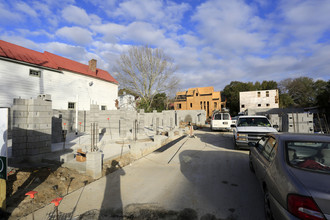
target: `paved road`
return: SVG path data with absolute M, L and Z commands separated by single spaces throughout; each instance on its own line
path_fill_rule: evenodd
M 255 177 L 250 171 L 248 167 L 248 151 L 239 151 L 233 150 L 232 135 L 229 133 L 225 133 L 205 131 L 196 131 L 196 138 L 184 138 L 171 147 L 166 146 L 134 163 L 133 165 L 126 167 L 122 170 L 119 178 L 108 177 L 108 185 L 103 204 L 103 208 L 120 208 L 135 204 L 144 204 L 143 208 L 148 208 L 150 204 L 161 207 L 167 210 L 183 210 L 186 208 L 192 209 L 200 217 L 213 215 L 221 219 L 264 219 L 263 204 L 263 198 L 261 190 Z M 121 191 L 121 196 L 117 193 Z
M 65 197 L 60 206 L 60 212 L 70 216 L 84 216 L 84 219 L 110 219 L 109 216 L 119 216 L 114 219 L 122 219 L 121 216 L 138 217 L 143 220 L 143 215 L 148 215 L 149 219 L 155 219 L 160 216 L 170 219 L 177 219 L 179 215 L 187 217 L 182 219 L 215 219 L 247 219 L 255 220 L 264 219 L 262 192 L 256 178 L 250 171 L 248 165 L 248 151 L 239 151 L 233 150 L 232 136 L 230 133 L 212 132 L 205 130 L 195 132 L 196 138 L 183 138 L 171 146 L 166 146 L 126 167 L 108 175 Z M 46 208 L 35 214 L 38 216 L 45 216 Z

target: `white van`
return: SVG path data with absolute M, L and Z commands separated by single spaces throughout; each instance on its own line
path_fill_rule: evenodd
M 212 115 L 210 126 L 211 130 L 227 130 L 227 131 L 231 130 L 231 126 L 232 122 L 231 117 L 229 113 L 223 112 L 215 111 Z

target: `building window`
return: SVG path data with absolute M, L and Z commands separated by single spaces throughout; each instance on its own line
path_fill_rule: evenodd
M 258 107 L 261 107 L 261 104 L 258 104 Z
M 261 93 L 260 92 L 257 93 L 258 95 L 259 98 L 261 95 Z
M 245 107 L 244 103 L 242 106 L 241 104 L 241 108 L 245 108 Z
M 192 103 L 190 103 L 190 108 L 192 108 Z
M 203 102 L 202 101 L 200 102 L 201 110 L 203 109 Z
M 266 91 L 266 97 L 269 97 L 269 91 Z
M 177 104 L 177 108 L 180 109 L 181 109 L 181 104 Z
M 214 109 L 217 109 L 217 102 L 214 102 Z
M 68 105 L 68 109 L 72 109 L 70 110 L 75 109 L 75 103 L 73 102 L 69 102 Z
M 198 93 L 196 93 L 196 96 L 198 96 Z
M 31 76 L 40 77 L 41 75 L 41 71 L 30 69 L 29 75 Z
M 102 105 L 101 108 L 101 110 L 106 110 L 106 106 L 104 105 Z
M 265 105 L 268 107 L 271 105 L 268 103 Z

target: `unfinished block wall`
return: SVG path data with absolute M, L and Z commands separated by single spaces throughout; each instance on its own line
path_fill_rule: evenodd
M 100 135 L 109 135 L 113 139 L 124 138 L 131 139 L 135 138 L 137 134 L 151 134 L 151 132 L 171 131 L 181 123 L 179 122 L 188 122 L 188 120 L 196 124 L 201 125 L 205 125 L 206 114 L 204 110 L 169 111 L 145 113 L 142 109 L 138 112 L 134 111 L 116 110 L 100 110 L 99 105 L 91 105 L 91 111 L 78 111 L 78 124 L 76 121 L 76 112 L 73 110 L 53 110 L 53 116 L 52 141 L 55 143 L 63 141 L 62 134 L 62 130 L 67 130 L 68 133 L 75 132 L 77 123 L 78 125 L 77 129 L 79 133 L 91 134 L 91 127 L 92 123 L 96 123 L 98 131 Z
M 52 108 L 52 104 L 49 95 L 41 95 L 36 99 L 14 99 L 12 108 L 11 109 L 12 121 L 11 119 L 12 137 L 12 156 L 15 157 L 29 156 L 51 152 L 51 140 Z

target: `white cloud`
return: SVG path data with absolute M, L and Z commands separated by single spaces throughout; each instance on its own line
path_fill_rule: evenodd
M 37 43 L 24 37 L 15 35 L 12 35 L 12 33 L 5 33 L 7 32 L 0 34 L 0 39 L 17 45 L 31 49 L 36 50 L 42 52 L 42 48 L 39 47 L 41 46 Z
M 23 29 L 19 28 L 15 30 L 21 34 L 19 35 L 21 35 L 27 38 L 28 37 L 32 36 L 34 37 L 39 36 L 44 37 L 42 36 L 46 36 L 46 37 L 51 39 L 54 38 L 54 35 L 44 30 L 40 30 L 32 31 L 28 29 Z
M 78 27 L 64 27 L 56 31 L 56 35 L 75 43 L 79 45 L 86 45 L 92 42 L 92 33 L 86 29 L 85 29 Z
M 129 40 L 129 39 L 142 44 L 157 45 L 161 43 L 165 39 L 164 35 L 164 31 L 155 27 L 151 24 L 143 22 L 134 22 L 128 26 L 125 34 L 123 38 L 127 40 Z
M 86 61 L 86 59 L 88 52 L 84 47 L 71 45 L 59 42 L 50 42 L 52 43 L 47 43 L 41 44 L 42 48 L 46 51 L 74 60 L 79 62 Z
M 16 10 L 20 11 L 28 15 L 33 17 L 37 17 L 38 15 L 36 11 L 28 5 L 26 3 L 22 2 L 17 2 L 15 5 Z
M 89 25 L 91 21 L 90 17 L 88 15 L 85 10 L 76 6 L 72 5 L 70 5 L 63 9 L 62 14 L 62 16 L 65 20 L 74 24 L 85 26 Z
M 11 24 L 16 23 L 18 23 L 22 21 L 23 20 L 20 13 L 18 13 L 14 12 L 7 7 L 8 6 L 1 2 L 0 3 L 0 23 L 6 24 L 10 22 Z
M 298 1 L 283 1 L 279 6 L 278 10 L 279 14 L 279 18 L 283 19 L 283 22 L 277 26 L 278 30 L 279 31 L 286 34 L 288 36 L 294 36 L 294 41 L 299 41 L 303 45 L 311 45 L 319 40 L 320 37 L 322 37 L 323 33 L 330 30 L 330 21 L 329 17 L 330 5 L 330 1 L 326 0 L 312 1 L 305 1 L 302 0 Z
M 106 23 L 108 24 L 96 25 L 92 25 L 91 28 L 94 31 L 103 35 L 103 39 L 107 42 L 109 42 L 114 43 L 118 41 L 120 37 L 125 31 L 126 27 L 123 25 L 121 25 L 113 23 Z
M 238 0 L 234 0 L 232 1 L 210 1 L 203 4 L 197 8 L 197 12 L 193 17 L 194 21 L 198 22 L 198 30 L 203 39 L 205 44 L 212 45 L 217 52 L 223 56 L 237 55 L 241 55 L 247 52 L 255 52 L 260 50 L 265 46 L 264 41 L 266 39 L 266 35 L 262 32 L 258 31 L 258 27 L 264 22 L 254 15 L 254 10 L 242 1 Z
M 120 17 L 126 21 L 141 21 L 156 24 L 163 27 L 167 27 L 168 30 L 178 30 L 181 26 L 177 23 L 183 18 L 183 14 L 190 9 L 190 4 L 184 3 L 178 4 L 172 1 L 152 0 L 142 0 L 144 1 L 136 0 L 128 0 L 130 1 L 125 1 L 119 4 L 119 7 L 115 10 L 108 10 L 107 13 L 112 17 Z

